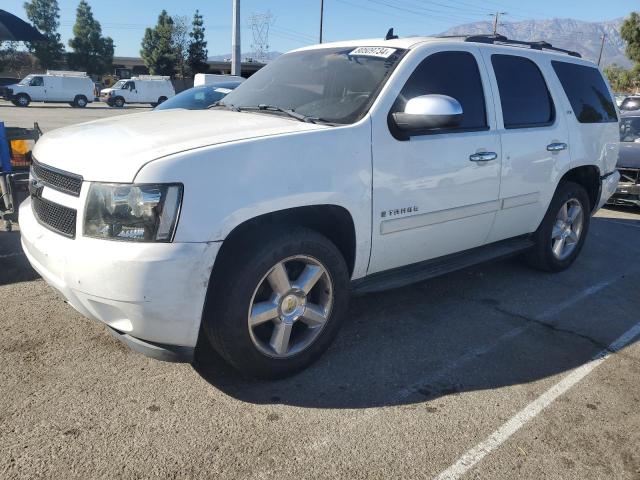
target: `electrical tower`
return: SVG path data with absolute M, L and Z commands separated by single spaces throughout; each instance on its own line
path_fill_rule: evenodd
M 267 12 L 262 14 L 252 14 L 249 20 L 249 25 L 252 29 L 253 39 L 252 48 L 254 61 L 265 63 L 268 59 L 269 47 L 269 31 L 275 20 L 271 12 Z

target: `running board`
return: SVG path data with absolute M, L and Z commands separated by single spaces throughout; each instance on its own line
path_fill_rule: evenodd
M 352 281 L 351 286 L 353 294 L 364 294 L 402 287 L 436 277 L 482 263 L 511 256 L 524 251 L 534 246 L 534 242 L 528 237 L 517 237 L 468 250 L 421 262 L 369 275 L 363 278 Z

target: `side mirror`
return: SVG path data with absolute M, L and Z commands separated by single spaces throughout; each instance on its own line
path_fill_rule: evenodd
M 430 129 L 453 128 L 461 124 L 463 117 L 463 109 L 459 102 L 454 98 L 444 95 L 433 94 L 415 97 L 407 101 L 404 112 L 397 112 L 392 114 L 394 122 L 399 130 L 406 133 L 410 133 Z

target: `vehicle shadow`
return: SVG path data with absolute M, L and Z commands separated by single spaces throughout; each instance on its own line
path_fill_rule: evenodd
M 35 272 L 22 252 L 22 248 L 20 242 L 20 232 L 11 231 L 13 232 L 0 231 L 0 286 L 22 282 L 34 281 L 40 276 Z
M 481 271 L 460 272 L 398 291 L 366 296 L 353 299 L 350 314 L 334 346 L 315 364 L 293 377 L 274 381 L 261 381 L 242 378 L 203 342 L 194 363 L 195 370 L 211 385 L 237 400 L 257 404 L 283 404 L 308 408 L 357 409 L 420 403 L 463 392 L 492 389 L 533 382 L 573 369 L 588 362 L 610 342 L 637 321 L 629 318 L 602 344 L 580 332 L 562 331 L 520 314 L 510 315 L 500 299 L 490 295 L 485 298 L 469 299 L 448 295 L 447 290 L 464 289 L 465 278 L 477 274 L 491 280 L 493 275 Z M 498 270 L 505 274 L 521 267 L 514 261 L 504 262 Z

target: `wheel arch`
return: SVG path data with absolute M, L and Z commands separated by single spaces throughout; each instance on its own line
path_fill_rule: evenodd
M 592 212 L 597 206 L 599 201 L 601 185 L 600 176 L 601 178 L 601 172 L 599 167 L 595 165 L 582 165 L 570 169 L 561 177 L 559 184 L 565 181 L 570 181 L 578 184 L 584 187 L 589 197 L 590 205 Z
M 350 212 L 342 206 L 331 204 L 320 204 L 296 207 L 265 213 L 246 220 L 234 227 L 225 238 L 216 259 L 212 273 L 214 273 L 220 259 L 231 253 L 236 246 L 240 244 L 243 238 L 250 238 L 267 229 L 282 229 L 285 235 L 287 228 L 298 226 L 311 229 L 325 236 L 334 243 L 342 254 L 349 270 L 349 274 L 352 275 L 355 267 L 356 257 L 356 230 L 354 221 Z

